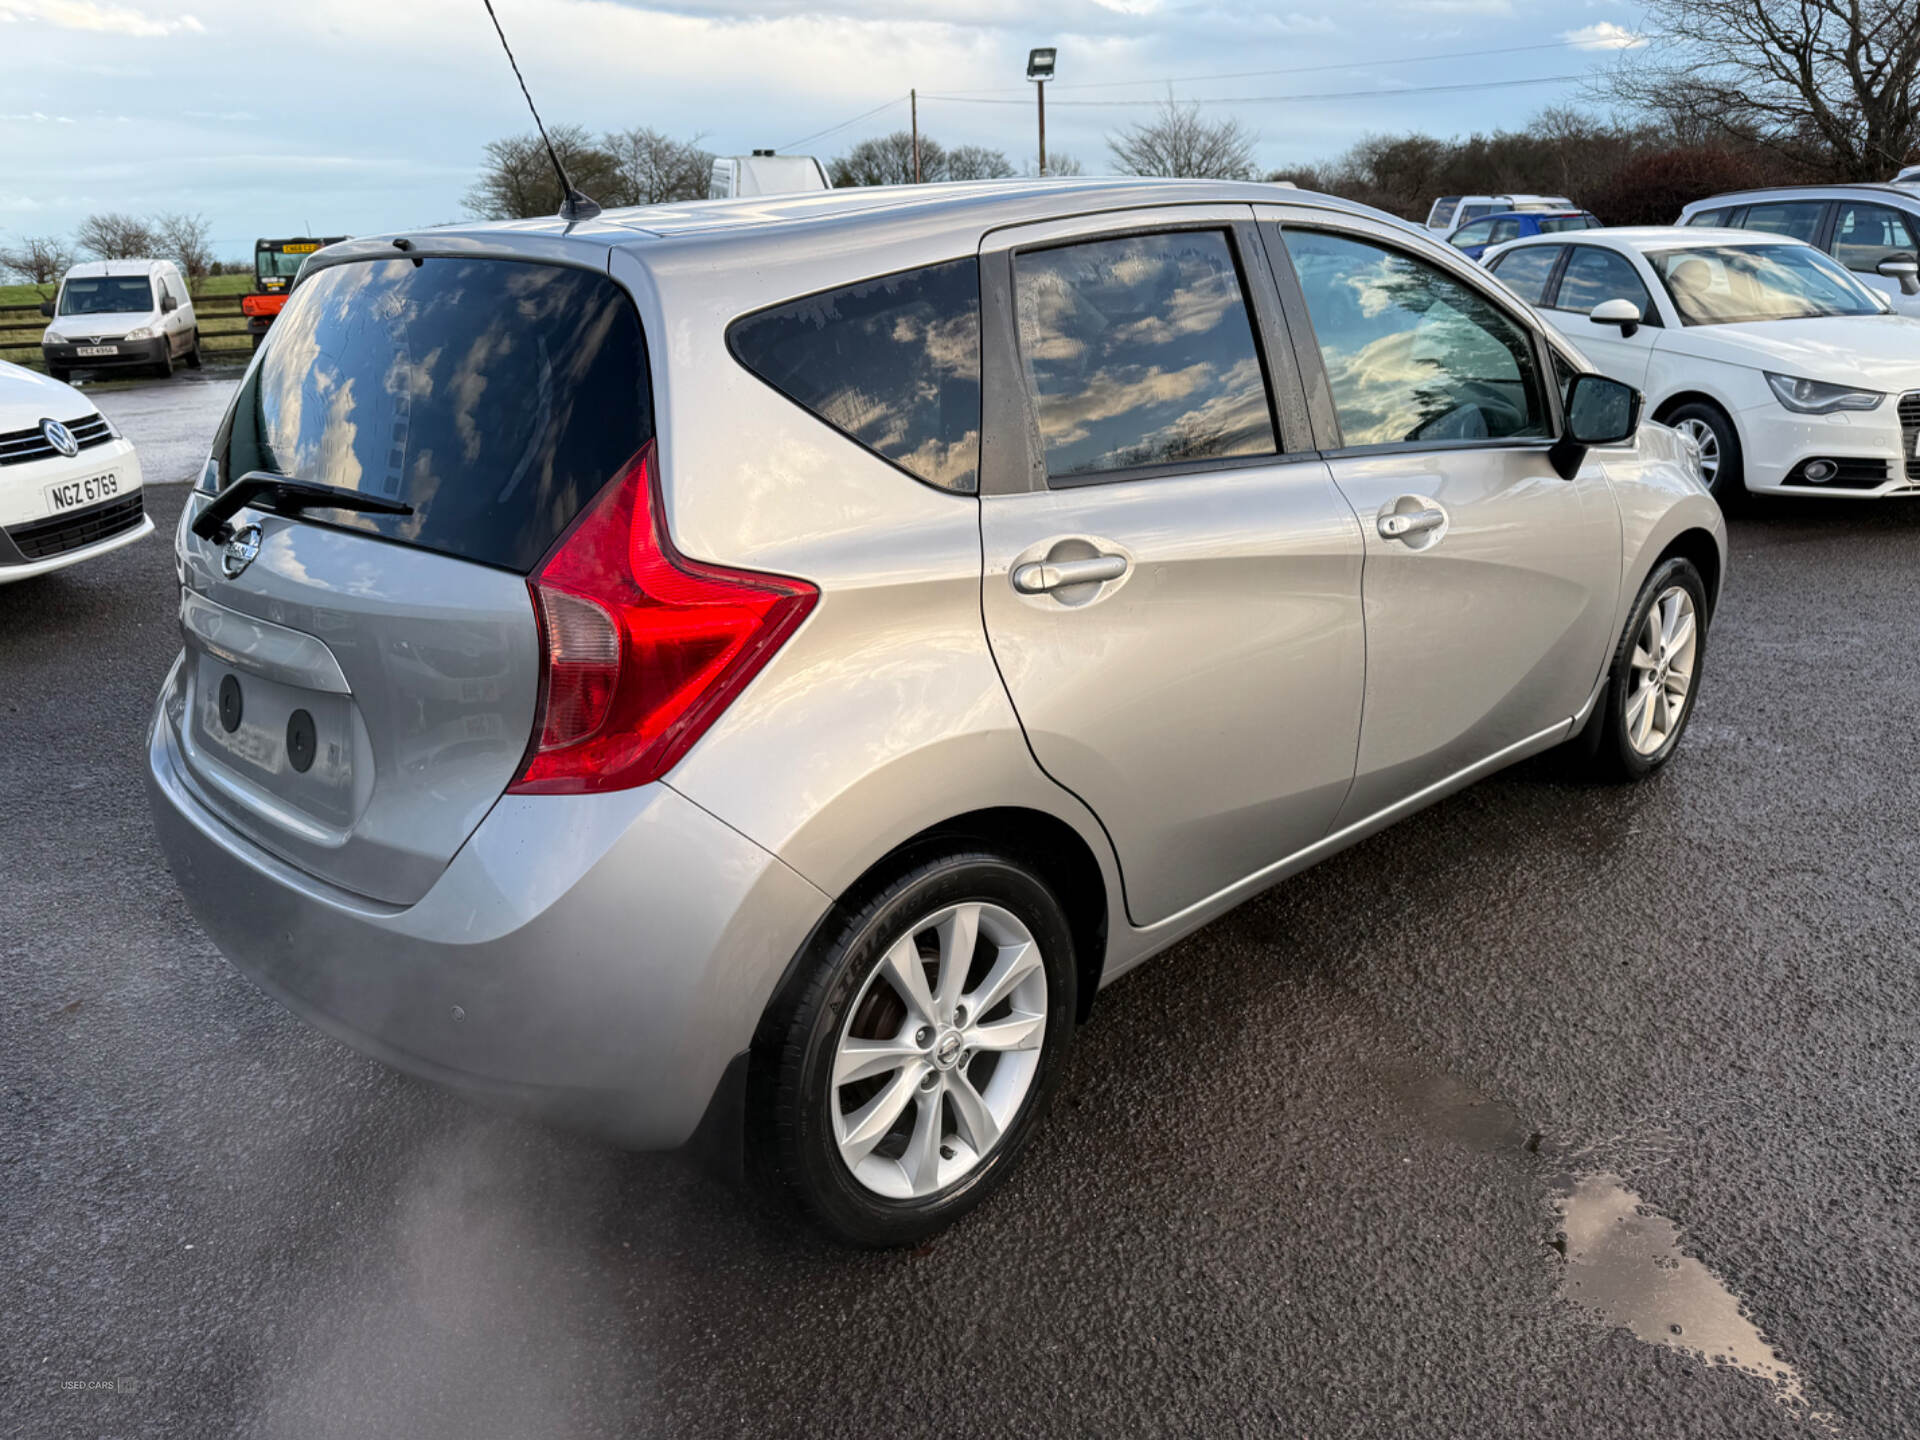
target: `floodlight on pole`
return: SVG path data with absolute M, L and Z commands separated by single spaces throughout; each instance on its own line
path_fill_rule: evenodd
M 1043 177 L 1047 172 L 1044 106 L 1044 87 L 1046 82 L 1054 77 L 1056 49 L 1052 47 L 1030 48 L 1026 74 L 1028 79 L 1036 85 L 1038 120 L 1038 169 Z

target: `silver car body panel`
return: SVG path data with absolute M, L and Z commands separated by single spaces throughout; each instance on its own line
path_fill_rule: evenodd
M 472 708 L 500 721 L 461 785 L 370 833 L 393 863 L 359 870 L 219 793 L 186 746 L 190 667 L 229 658 L 199 633 L 157 708 L 149 760 L 160 835 L 196 914 L 236 963 L 336 1034 L 420 1074 L 574 1113 L 632 1145 L 684 1140 L 790 964 L 836 898 L 909 838 L 975 810 L 1023 810 L 1064 823 L 1094 859 L 1106 894 L 1103 984 L 1253 894 L 1480 777 L 1566 737 L 1594 712 L 1610 642 L 1661 549 L 1699 531 L 1724 561 L 1725 529 L 1670 433 L 1647 425 L 1634 444 L 1592 454 L 1578 482 L 1543 479 L 1530 457 L 1469 461 L 1300 454 L 1278 463 L 1152 482 L 977 497 L 930 489 L 865 451 L 746 371 L 726 349 L 726 325 L 759 308 L 878 275 L 978 254 L 995 233 L 1049 219 L 1072 228 L 1182 206 L 1246 213 L 1274 196 L 1271 187 L 1207 182 L 1049 181 L 773 197 L 610 212 L 582 225 L 532 221 L 406 236 L 413 255 L 486 255 L 606 268 L 636 300 L 651 355 L 664 514 L 676 547 L 696 559 L 802 577 L 821 591 L 808 619 L 661 783 L 598 797 L 501 796 L 531 727 L 538 648 L 523 580 L 269 515 L 247 594 L 224 589 L 214 553 L 183 541 L 191 591 L 260 625 L 235 652 L 266 677 L 275 663 L 320 676 L 319 655 L 267 626 L 312 636 L 334 657 L 352 694 L 432 695 L 432 675 L 380 661 L 374 638 L 482 620 L 503 684 Z M 1128 578 L 1070 616 L 1013 593 L 1011 568 L 1073 536 L 1109 539 L 1129 555 Z M 1379 491 L 1445 489 L 1461 526 L 1435 551 L 1400 557 L 1375 547 Z M 1286 214 L 1375 225 L 1526 315 L 1501 285 L 1412 229 L 1342 202 L 1289 193 Z M 1518 620 L 1514 634 L 1452 636 L 1418 612 L 1421 584 L 1436 581 L 1464 627 Z M 1282 412 L 1325 407 L 1324 375 L 1276 367 Z M 393 257 L 389 238 L 332 246 L 312 264 Z M 326 605 L 295 584 L 294 561 L 339 597 Z M 1493 553 L 1502 531 L 1528 536 L 1525 562 Z M 1402 707 L 1440 716 L 1422 732 L 1395 718 Z M 1405 635 L 1363 633 L 1376 608 Z M 1494 599 L 1460 608 L 1491 577 Z
M 671 1148 L 691 1136 L 730 1059 L 746 1047 L 783 965 L 767 958 L 790 950 L 826 910 L 828 898 L 762 849 L 664 785 L 578 797 L 510 796 L 501 800 L 423 897 L 409 906 L 384 905 L 334 887 L 263 849 L 203 805 L 177 741 L 178 721 L 161 714 L 151 730 L 148 777 L 160 839 L 194 915 L 227 956 L 274 996 L 325 1031 L 387 1062 L 467 1093 L 594 1130 L 639 1148 Z M 158 707 L 165 712 L 177 691 L 170 683 Z
M 183 511 L 175 542 L 183 576 L 181 622 L 188 663 L 176 672 L 178 737 L 186 774 L 200 801 L 265 849 L 334 885 L 386 903 L 408 903 L 422 897 L 506 787 L 526 750 L 538 691 L 539 643 L 526 582 L 519 576 L 363 535 L 252 511 L 241 513 L 261 530 L 259 554 L 237 578 L 222 569 L 223 548 L 192 534 L 190 525 L 206 500 L 195 495 Z M 291 763 L 286 736 L 296 710 L 313 717 L 317 755 L 304 773 Z M 220 719 L 220 686 L 227 675 L 244 676 L 245 712 L 231 731 Z

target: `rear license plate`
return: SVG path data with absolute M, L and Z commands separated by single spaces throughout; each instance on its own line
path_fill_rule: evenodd
M 118 345 L 96 345 L 94 346 L 76 346 L 76 356 L 89 358 L 115 356 L 121 352 Z
M 116 472 L 105 473 L 48 486 L 44 490 L 47 501 L 49 513 L 58 513 L 92 504 L 112 497 L 120 493 L 120 482 Z

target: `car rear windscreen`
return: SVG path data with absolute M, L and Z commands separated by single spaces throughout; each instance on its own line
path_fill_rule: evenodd
M 603 273 L 551 264 L 460 257 L 351 262 L 320 269 L 294 291 L 238 397 L 217 448 L 222 486 L 254 469 L 396 499 L 413 508 L 405 517 L 311 507 L 303 518 L 520 572 L 530 571 L 583 507 L 654 434 L 649 379 L 640 319 L 625 292 Z

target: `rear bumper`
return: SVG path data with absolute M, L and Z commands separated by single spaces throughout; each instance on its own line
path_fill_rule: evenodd
M 662 784 L 604 796 L 503 797 L 423 900 L 401 909 L 335 890 L 290 867 L 233 831 L 198 800 L 163 715 L 156 713 L 149 746 L 148 789 L 160 841 L 191 910 L 227 959 L 290 1009 L 336 1038 L 386 1063 L 497 1106 L 532 1113 L 641 1149 L 674 1148 L 690 1140 L 735 1057 L 746 1049 L 778 977 L 828 904 L 828 898 L 766 852 Z

